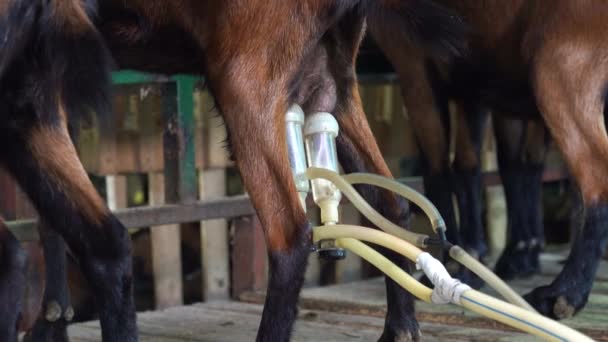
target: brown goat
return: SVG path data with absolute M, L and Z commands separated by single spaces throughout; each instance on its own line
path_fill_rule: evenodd
M 448 227 L 447 237 L 453 243 L 461 245 L 474 255 L 483 257 L 487 252 L 482 214 L 482 186 L 480 152 L 488 109 L 476 99 L 471 99 L 451 93 L 449 75 L 442 74 L 436 65 L 416 49 L 404 44 L 394 44 L 391 33 L 372 26 L 370 32 L 380 49 L 385 53 L 399 75 L 402 92 L 412 127 L 421 152 L 425 193 L 438 208 Z M 500 174 L 504 185 L 507 203 L 509 230 L 507 246 L 496 265 L 496 272 L 503 280 L 532 275 L 540 270 L 539 256 L 543 241 L 543 228 L 541 204 L 541 179 L 548 142 L 548 134 L 542 123 L 535 119 L 529 120 L 498 115 L 494 117 L 494 130 L 496 138 Z M 462 267 L 455 276 L 473 287 L 480 287 L 483 281 Z M 456 194 L 459 220 L 458 226 L 452 198 Z M 450 142 L 454 139 L 454 160 L 450 160 Z M 451 115 L 456 117 L 455 123 L 451 121 Z M 451 107 L 449 100 L 455 101 Z
M 506 118 L 533 119 L 542 118 L 563 155 L 580 189 L 586 209 L 586 219 L 573 244 L 571 253 L 561 273 L 550 285 L 538 288 L 525 297 L 541 312 L 555 318 L 567 318 L 585 307 L 600 258 L 605 248 L 608 237 L 608 179 L 605 175 L 608 165 L 608 139 L 604 122 L 608 76 L 608 44 L 605 38 L 608 26 L 603 14 L 608 10 L 608 3 L 588 0 L 577 1 L 559 0 L 550 2 L 525 0 L 510 1 L 440 0 L 443 5 L 462 15 L 471 28 L 468 41 L 469 54 L 447 66 L 436 62 L 426 54 L 408 46 L 397 46 L 389 40 L 391 32 L 370 23 L 370 29 L 403 78 L 404 95 L 415 110 L 410 112 L 425 154 L 431 158 L 430 170 L 445 170 L 447 160 L 445 134 L 442 125 L 440 105 L 434 94 L 438 89 L 433 82 L 443 83 L 446 94 L 466 108 L 467 120 L 473 121 L 479 110 L 491 110 L 496 115 L 498 143 L 505 160 L 501 161 L 501 172 L 508 191 L 523 192 L 539 188 L 526 184 L 532 182 L 538 184 L 540 177 L 539 166 L 543 160 L 545 141 L 542 125 L 524 130 L 521 123 Z M 526 180 L 516 173 L 509 175 L 522 157 L 522 148 L 514 148 L 525 139 L 538 141 L 530 145 L 539 147 L 526 153 L 532 167 Z M 524 195 L 507 193 L 510 204 L 524 208 L 528 202 L 518 203 Z M 529 243 L 529 236 L 513 236 L 510 238 Z M 537 204 L 539 195 L 527 192 Z M 517 254 L 515 245 L 506 253 Z M 529 224 L 515 220 L 510 225 Z M 427 107 L 419 112 L 421 102 Z
M 0 95 L 3 111 L 0 121 L 0 163 L 8 169 L 27 193 L 46 222 L 62 235 L 79 261 L 85 275 L 95 291 L 104 341 L 130 342 L 137 339 L 133 298 L 129 239 L 125 229 L 107 209 L 95 191 L 77 157 L 68 133 L 68 119 L 93 109 L 100 113 L 106 110 L 109 61 L 113 55 L 119 67 L 164 73 L 184 72 L 204 74 L 227 126 L 234 157 L 264 230 L 269 252 L 271 276 L 257 340 L 262 341 L 288 341 L 296 313 L 296 305 L 311 244 L 311 229 L 296 194 L 286 150 L 284 114 L 292 102 L 301 105 L 307 113 L 322 111 L 334 113 L 342 128 L 337 144 L 342 165 L 347 172 L 364 170 L 390 176 L 365 118 L 358 93 L 354 64 L 367 16 L 393 29 L 398 36 L 420 44 L 427 51 L 446 56 L 456 52 L 461 35 L 461 21 L 428 0 L 395 1 L 391 0 L 330 1 L 312 0 L 225 0 L 209 1 L 187 0 L 108 0 L 98 3 L 93 0 L 2 0 L 0 30 L 4 39 L 0 48 Z M 388 311 L 383 341 L 401 341 L 419 338 L 412 297 L 392 281 L 388 281 Z M 364 188 L 364 194 L 371 204 L 397 222 L 407 217 L 407 206 L 388 193 Z M 398 264 L 405 265 L 403 258 L 389 254 Z

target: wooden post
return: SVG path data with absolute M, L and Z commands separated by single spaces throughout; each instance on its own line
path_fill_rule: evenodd
M 162 182 L 159 175 L 153 175 L 150 182 L 151 196 L 151 202 L 156 204 L 163 199 L 165 203 L 191 203 L 197 199 L 197 184 L 194 153 L 194 126 L 193 103 L 194 78 L 179 76 L 176 82 L 166 82 L 161 86 L 164 127 L 163 139 L 164 175 Z M 179 225 L 172 225 L 160 228 L 155 226 L 151 230 L 151 236 L 156 299 L 157 307 L 161 308 L 183 304 L 183 284 L 181 270 L 181 253 L 180 230 Z M 162 189 L 160 183 L 165 184 Z
M 498 185 L 486 187 L 485 192 L 487 213 L 486 216 L 486 229 L 490 254 L 497 257 L 505 247 L 507 232 L 507 214 L 506 201 L 504 195 L 504 189 L 501 183 Z M 496 148 L 491 120 L 486 125 L 485 138 L 482 147 L 481 155 L 482 169 L 482 173 L 497 170 Z
M 167 225 L 151 227 L 152 263 L 153 261 L 154 284 L 156 307 L 160 309 L 183 304 L 183 288 L 181 266 L 180 225 Z M 149 174 L 149 192 L 150 205 L 156 205 L 165 203 L 165 178 L 163 174 L 159 173 Z
M 243 292 L 261 290 L 265 289 L 267 280 L 266 250 L 263 233 L 260 223 L 255 215 L 250 217 L 244 217 L 234 220 L 232 228 L 233 233 L 231 258 L 232 262 L 232 297 L 238 299 Z
M 202 276 L 202 287 L 203 299 L 207 301 L 214 300 L 224 300 L 229 298 L 229 257 L 228 227 L 226 219 L 219 219 L 215 220 L 201 221 L 201 242 Z M 200 193 L 202 199 L 210 199 L 225 196 L 226 192 L 226 178 L 225 169 L 211 169 L 200 172 Z
M 107 201 L 109 209 L 113 211 L 127 207 L 128 200 L 127 187 L 127 177 L 124 175 L 110 175 L 106 177 L 106 187 Z

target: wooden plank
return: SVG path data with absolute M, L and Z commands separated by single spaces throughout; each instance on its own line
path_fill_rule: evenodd
M 138 318 L 141 342 L 180 342 L 184 341 L 203 342 L 231 342 L 250 341 L 255 338 L 263 306 L 230 302 L 216 302 L 169 309 L 161 312 L 151 312 L 141 313 Z M 358 315 L 350 315 L 312 310 L 300 310 L 292 338 L 293 341 L 311 342 L 324 341 L 349 342 L 358 341 L 376 341 L 384 328 L 384 319 L 380 317 L 373 317 Z M 538 341 L 521 333 L 485 328 L 475 328 L 452 326 L 448 328 L 439 324 L 422 322 L 421 327 L 424 342 L 453 341 L 459 342 L 470 341 L 488 342 L 493 341 L 511 342 L 520 341 Z M 97 321 L 70 326 L 69 330 L 70 340 L 76 342 L 100 341 L 100 329 Z
M 384 281 L 381 277 L 374 279 L 330 286 L 304 289 L 300 297 L 300 306 L 307 309 L 353 314 L 362 314 L 377 317 L 383 317 L 386 313 L 386 302 Z M 589 302 L 584 310 L 576 316 L 562 322 L 600 341 L 608 341 L 608 332 L 605 328 L 608 324 L 608 318 L 605 314 L 608 310 L 608 281 L 604 280 L 608 274 L 608 262 L 603 261 L 600 267 Z M 497 323 L 486 318 L 452 305 L 437 305 L 429 304 L 418 301 L 416 305 L 417 309 L 417 318 L 422 322 L 428 322 L 450 326 L 450 330 L 454 326 L 465 328 L 502 330 L 503 331 L 514 331 L 513 329 Z M 542 254 L 543 267 L 547 273 L 527 279 L 513 281 L 509 283 L 520 294 L 526 293 L 534 287 L 549 283 L 560 269 L 561 256 Z M 242 301 L 253 303 L 263 303 L 265 294 L 261 291 L 244 293 L 239 297 Z M 485 288 L 481 291 L 497 296 L 491 289 Z
M 181 266 L 180 225 L 165 225 L 151 227 L 152 260 L 153 264 L 156 306 L 160 309 L 183 304 L 183 290 Z M 165 184 L 164 175 L 160 173 L 154 173 L 149 175 L 149 193 L 150 204 L 159 204 L 165 202 Z
M 255 215 L 234 220 L 231 231 L 232 235 L 231 248 L 232 274 L 232 298 L 238 298 L 244 291 L 252 291 L 266 289 L 267 262 L 266 251 L 263 232 L 259 221 Z
M 201 233 L 202 275 L 202 288 L 204 300 L 225 300 L 229 298 L 229 289 L 230 277 L 229 262 L 230 258 L 228 236 L 228 222 L 224 219 L 201 221 Z M 226 193 L 226 176 L 225 169 L 211 169 L 200 172 L 200 194 L 202 199 L 211 199 L 224 196 Z
M 109 209 L 113 211 L 118 209 L 122 209 L 127 207 L 128 198 L 127 189 L 127 176 L 123 175 L 110 175 L 105 177 L 106 183 L 106 188 L 107 204 Z
M 6 220 L 14 220 L 16 217 L 17 206 L 16 199 L 16 184 L 14 180 L 10 174 L 4 168 L 0 167 L 0 189 L 3 189 L 0 193 L 0 217 L 2 217 Z
M 162 172 L 164 167 L 163 142 L 163 124 L 162 89 L 159 84 L 142 84 L 139 88 L 139 107 L 141 114 L 139 117 L 139 126 L 140 130 L 139 141 L 139 161 L 141 168 L 141 172 Z
M 183 223 L 222 218 L 233 218 L 251 215 L 255 213 L 247 195 L 237 195 L 210 201 L 200 201 L 189 204 L 175 204 L 155 205 L 116 210 L 114 214 L 123 224 L 126 228 L 142 228 L 154 225 L 163 225 L 177 223 Z M 36 220 L 30 219 L 6 222 L 7 226 L 18 239 L 24 241 L 38 239 Z

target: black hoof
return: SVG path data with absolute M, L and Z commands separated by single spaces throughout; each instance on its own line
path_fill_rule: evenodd
M 390 328 L 391 324 L 386 323 L 383 333 L 377 342 L 417 342 L 421 340 L 421 336 L 418 324 L 415 320 L 410 327 L 398 328 L 391 327 Z
M 537 273 L 540 271 L 539 257 L 540 249 L 538 248 L 529 248 L 521 243 L 508 246 L 503 252 L 495 266 L 495 273 L 504 280 L 509 280 L 528 277 Z
M 525 300 L 529 302 L 538 312 L 548 317 L 559 320 L 570 318 L 580 311 L 586 304 L 590 291 L 579 288 L 571 288 L 555 286 L 553 284 L 548 286 L 543 286 L 535 289 L 530 293 L 524 296 Z

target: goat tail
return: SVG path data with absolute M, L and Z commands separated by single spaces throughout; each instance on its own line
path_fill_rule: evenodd
M 0 82 L 4 87 L 9 88 L 8 82 L 30 78 L 40 85 L 39 88 L 54 91 L 45 100 L 35 99 L 46 103 L 40 105 L 50 106 L 60 105 L 68 112 L 107 111 L 109 102 L 109 77 L 112 64 L 111 56 L 101 35 L 95 25 L 98 4 L 96 0 L 5 0 L 6 6 L 0 6 Z
M 365 13 L 369 26 L 376 25 L 388 26 L 386 32 L 395 32 L 396 42 L 405 40 L 419 46 L 435 57 L 442 58 L 449 58 L 463 54 L 465 50 L 465 40 L 467 32 L 467 28 L 460 16 L 432 0 L 364 0 Z

